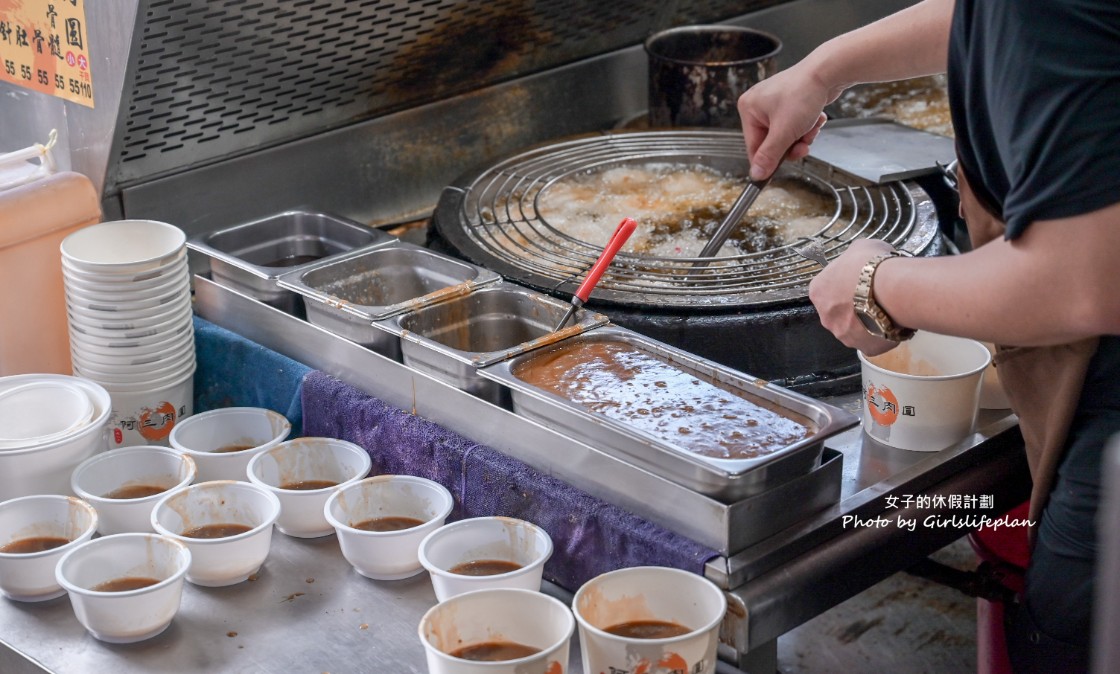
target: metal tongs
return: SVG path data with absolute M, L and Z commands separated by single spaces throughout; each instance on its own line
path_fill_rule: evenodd
M 571 299 L 571 306 L 564 315 L 553 331 L 560 331 L 574 314 L 587 300 L 590 294 L 610 264 L 617 253 L 636 228 L 637 224 L 635 220 L 627 217 L 622 220 L 612 235 L 606 246 Z
M 699 254 L 699 258 L 711 258 L 718 252 L 753 204 L 763 189 L 768 186 L 773 176 L 773 175 L 761 181 L 750 180 L 746 187 L 736 200 L 725 218 L 720 224 L 711 238 Z M 695 263 L 693 267 L 702 267 L 708 264 L 710 260 L 702 260 Z

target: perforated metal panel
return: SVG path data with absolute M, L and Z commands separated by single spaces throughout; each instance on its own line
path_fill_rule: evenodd
M 641 42 L 651 31 L 683 23 L 710 22 L 777 3 L 781 0 L 706 0 L 670 2 L 663 0 L 386 0 L 149 0 L 141 3 L 108 183 L 117 186 L 311 134 L 384 113 L 437 100 L 509 78 Z

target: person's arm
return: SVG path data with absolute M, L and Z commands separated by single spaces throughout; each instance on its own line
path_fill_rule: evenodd
M 760 180 L 771 174 L 785 155 L 794 160 L 804 157 L 825 119 L 821 111 L 847 88 L 858 83 L 895 80 L 942 72 L 946 69 L 949 31 L 955 0 L 924 0 L 914 5 L 873 23 L 837 37 L 823 44 L 794 66 L 754 85 L 741 96 L 738 103 L 753 179 Z
M 1094 212 L 1070 218 L 1032 223 L 1021 237 L 1010 242 L 999 238 L 967 254 L 928 258 L 892 258 L 878 265 L 872 290 L 878 303 L 898 325 L 1015 346 L 1055 345 L 1101 334 L 1120 334 L 1120 203 Z M 847 345 L 875 355 L 893 347 L 893 343 L 871 336 L 854 315 L 852 301 L 860 269 L 869 258 L 888 246 L 881 241 L 859 240 L 819 274 L 810 285 L 810 297 L 819 310 L 823 324 Z

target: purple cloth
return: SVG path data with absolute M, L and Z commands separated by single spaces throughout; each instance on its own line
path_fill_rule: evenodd
M 324 373 L 313 371 L 305 378 L 302 391 L 305 435 L 342 438 L 364 447 L 372 457 L 374 473 L 408 474 L 429 478 L 449 488 L 456 501 L 451 519 L 495 515 L 509 516 L 533 522 L 549 532 L 555 548 L 544 574 L 549 580 L 573 592 L 594 576 L 619 568 L 643 565 L 669 566 L 701 574 L 706 562 L 719 554 L 687 538 L 646 521 L 621 508 L 605 502 L 488 447 L 480 445 L 427 420 L 391 406 Z
M 418 476 L 433 480 L 448 488 L 456 503 L 449 519 L 461 518 L 462 491 L 460 487 L 463 462 L 466 453 L 478 445 L 418 416 L 391 406 L 320 371 L 313 371 L 305 378 L 302 393 L 305 435 L 313 437 L 330 437 L 350 441 L 366 449 L 372 460 L 372 474 L 400 474 Z

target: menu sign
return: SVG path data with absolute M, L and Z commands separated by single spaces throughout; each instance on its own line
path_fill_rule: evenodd
M 90 70 L 89 45 L 84 7 L 86 0 L 0 0 L 0 80 L 94 108 L 93 88 Z

